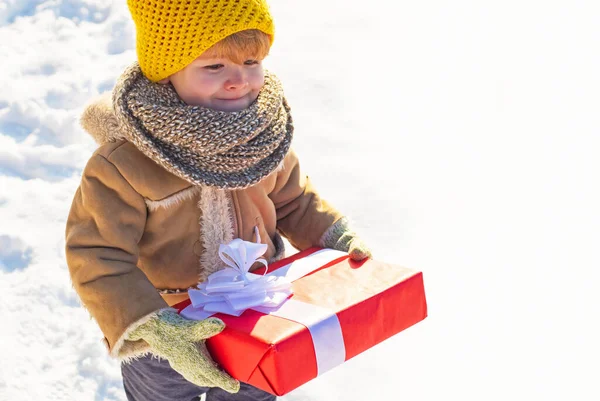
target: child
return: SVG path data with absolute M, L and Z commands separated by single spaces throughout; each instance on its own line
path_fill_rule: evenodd
M 124 386 L 129 400 L 191 400 L 206 392 L 207 400 L 274 400 L 274 396 L 234 379 L 215 366 L 204 344 L 205 339 L 222 331 L 225 323 L 215 317 L 194 323 L 178 315 L 170 306 L 187 299 L 187 291 L 224 266 L 218 255 L 218 246 L 237 238 L 249 241 L 260 240 L 269 247 L 263 257 L 271 262 L 285 255 L 281 234 L 300 250 L 313 246 L 327 247 L 349 252 L 356 261 L 370 256 L 369 250 L 349 228 L 347 219 L 319 196 L 307 177 L 301 173 L 297 156 L 290 148 L 293 130 L 292 118 L 278 78 L 261 67 L 273 41 L 274 25 L 265 0 L 127 0 L 136 27 L 138 62 L 129 67 L 119 79 L 110 98 L 89 105 L 82 117 L 82 126 L 101 144 L 87 164 L 69 214 L 66 231 L 66 251 L 71 278 L 82 301 L 101 328 L 111 356 L 121 359 Z

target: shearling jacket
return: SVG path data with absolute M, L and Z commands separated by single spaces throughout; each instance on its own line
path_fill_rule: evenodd
M 102 330 L 111 355 L 123 359 L 147 351 L 147 343 L 127 341 L 127 333 L 154 312 L 187 299 L 187 289 L 195 286 L 213 272 L 225 266 L 218 257 L 218 246 L 237 238 L 256 242 L 258 231 L 261 242 L 269 246 L 264 258 L 270 261 L 283 257 L 284 251 L 280 234 L 287 238 L 293 246 L 300 250 L 323 243 L 323 239 L 334 224 L 344 216 L 320 197 L 307 176 L 302 173 L 296 153 L 290 151 L 278 169 L 254 186 L 239 190 L 227 190 L 196 186 L 170 173 L 147 157 L 128 141 L 111 136 L 111 131 L 117 128 L 111 108 L 98 103 L 85 112 L 82 124 L 102 144 L 92 155 L 83 172 L 81 183 L 75 194 L 66 227 L 66 257 L 73 284 L 82 302 Z

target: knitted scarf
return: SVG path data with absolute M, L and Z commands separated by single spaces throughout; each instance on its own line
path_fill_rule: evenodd
M 147 156 L 175 175 L 195 185 L 208 186 L 224 189 L 241 189 L 255 184 L 275 170 L 283 160 L 290 147 L 293 133 L 293 123 L 280 81 L 272 74 L 266 72 L 264 85 L 260 91 L 257 100 L 244 110 L 233 112 L 218 111 L 198 106 L 189 106 L 180 99 L 172 85 L 153 83 L 142 74 L 139 64 L 135 63 L 120 76 L 113 92 L 113 104 L 120 128 L 125 137 Z

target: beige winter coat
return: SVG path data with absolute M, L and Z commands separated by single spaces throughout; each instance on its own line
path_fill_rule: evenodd
M 110 132 L 115 126 L 112 111 L 107 107 L 96 105 L 84 117 L 83 124 L 98 141 L 105 142 L 93 155 L 84 170 L 80 186 L 75 195 L 66 226 L 66 256 L 73 284 L 83 303 L 100 326 L 112 356 L 126 358 L 147 350 L 147 344 L 126 341 L 126 334 L 149 314 L 188 298 L 186 290 L 224 266 L 218 256 L 218 246 L 235 238 L 256 242 L 255 230 L 257 226 L 261 241 L 269 246 L 264 258 L 271 261 L 282 257 L 284 250 L 280 234 L 289 239 L 290 243 L 300 250 L 321 244 L 325 234 L 342 215 L 319 196 L 308 179 L 301 171 L 296 154 L 290 150 L 279 169 L 254 186 L 243 190 L 221 190 L 208 187 L 197 187 L 173 175 L 145 156 L 132 144 L 122 139 L 115 141 Z

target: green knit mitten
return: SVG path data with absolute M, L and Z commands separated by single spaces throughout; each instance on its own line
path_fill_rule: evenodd
M 333 249 L 348 252 L 352 260 L 359 261 L 368 258 L 372 257 L 371 251 L 364 242 L 364 241 L 357 236 L 356 237 L 356 233 L 350 231 L 344 233 L 338 240 L 333 247 Z
M 142 339 L 148 343 L 153 353 L 168 360 L 172 368 L 178 372 L 187 380 L 199 386 L 206 387 L 219 387 L 230 393 L 237 393 L 240 387 L 240 383 L 218 368 L 217 364 L 213 361 L 203 341 L 221 332 L 226 327 L 220 319 L 210 318 L 200 321 L 189 320 L 181 316 L 172 310 L 162 310 L 149 320 L 133 330 L 128 336 L 128 340 L 135 341 Z
M 322 246 L 338 250 L 349 253 L 351 259 L 357 261 L 373 257 L 370 249 L 358 235 L 351 229 L 347 218 L 342 218 L 332 225 L 323 236 L 320 242 Z

